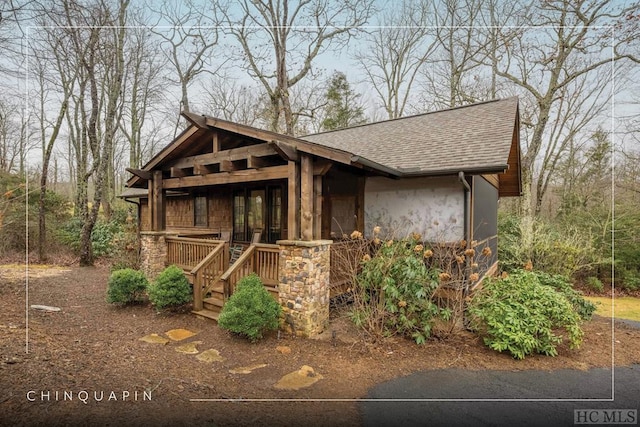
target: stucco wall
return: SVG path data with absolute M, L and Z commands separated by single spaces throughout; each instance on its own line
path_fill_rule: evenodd
M 426 240 L 435 241 L 455 241 L 463 238 L 464 230 L 464 193 L 463 188 L 456 177 L 416 178 L 395 180 L 382 177 L 371 177 L 366 179 L 365 190 L 365 234 L 370 235 L 372 229 L 377 225 L 381 226 L 385 237 L 391 234 L 395 237 L 403 237 L 412 232 L 419 232 Z

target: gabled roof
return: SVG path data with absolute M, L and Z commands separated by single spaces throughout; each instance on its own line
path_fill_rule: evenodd
M 208 144 L 207 135 L 216 130 L 223 130 L 253 143 L 266 142 L 284 157 L 289 153 L 302 152 L 341 163 L 363 168 L 393 177 L 445 175 L 461 172 L 472 174 L 487 173 L 500 173 L 500 195 L 517 196 L 521 193 L 520 173 L 519 122 L 518 100 L 514 97 L 369 124 L 296 138 L 212 117 L 183 113 L 191 125 L 155 156 L 143 167 L 142 172 L 161 168 L 186 156 L 194 156 L 201 152 L 204 144 Z M 144 180 L 139 173 L 127 181 L 127 187 L 143 185 Z
M 398 171 L 403 175 L 430 175 L 462 172 L 504 172 L 508 167 L 508 160 L 518 119 L 518 99 L 514 97 L 505 99 L 486 102 L 418 115 L 357 126 L 339 130 L 304 136 L 301 139 L 325 146 L 343 150 Z

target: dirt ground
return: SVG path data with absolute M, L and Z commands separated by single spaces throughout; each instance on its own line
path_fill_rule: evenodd
M 615 364 L 621 366 L 640 362 L 640 331 L 616 323 L 614 339 L 610 320 L 598 317 L 584 325 L 585 341 L 578 351 L 561 347 L 557 357 L 533 356 L 522 361 L 488 350 L 473 334 L 461 332 L 447 340 L 434 340 L 421 347 L 408 340 L 394 338 L 375 344 L 366 344 L 338 309 L 333 313 L 330 330 L 336 330 L 335 339 L 308 340 L 273 334 L 255 345 L 218 328 L 214 322 L 196 317 L 188 312 L 158 314 L 148 305 L 115 308 L 104 301 L 109 268 L 47 267 L 30 266 L 28 283 L 24 280 L 25 266 L 0 266 L 0 425 L 174 425 L 179 424 L 214 425 L 359 425 L 361 418 L 356 399 L 364 397 L 370 387 L 380 382 L 420 370 L 442 368 L 520 370 L 534 369 L 551 370 L 570 368 L 583 370 L 612 365 L 612 341 L 615 345 Z M 311 386 L 297 391 L 276 389 L 275 385 L 280 378 L 304 365 L 311 366 L 320 379 Z M 138 338 L 154 333 L 164 337 L 167 330 L 183 328 L 196 332 L 195 336 L 163 345 L 144 342 Z M 195 355 L 175 351 L 180 345 L 196 342 L 198 351 L 216 349 L 224 360 L 209 363 L 198 360 Z M 25 308 L 33 304 L 61 307 L 58 313 Z M 265 364 L 247 374 L 231 373 L 234 368 Z M 25 299 L 27 283 L 29 300 Z M 257 399 L 249 402 L 236 399 Z

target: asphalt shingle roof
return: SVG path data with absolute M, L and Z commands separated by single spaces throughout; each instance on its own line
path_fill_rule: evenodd
M 384 166 L 389 167 L 404 173 L 417 174 L 442 173 L 448 171 L 464 171 L 495 168 L 496 170 L 506 168 L 516 122 L 518 101 L 516 97 L 490 101 L 451 109 L 353 127 L 339 130 L 304 136 L 299 138 L 313 143 L 349 152 Z

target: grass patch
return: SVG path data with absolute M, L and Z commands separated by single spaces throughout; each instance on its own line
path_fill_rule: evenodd
M 614 302 L 615 306 L 615 317 L 617 318 L 640 321 L 640 298 L 628 297 L 616 297 Z M 588 300 L 597 304 L 596 314 L 606 317 L 611 317 L 612 307 L 611 298 L 607 297 L 584 297 Z

